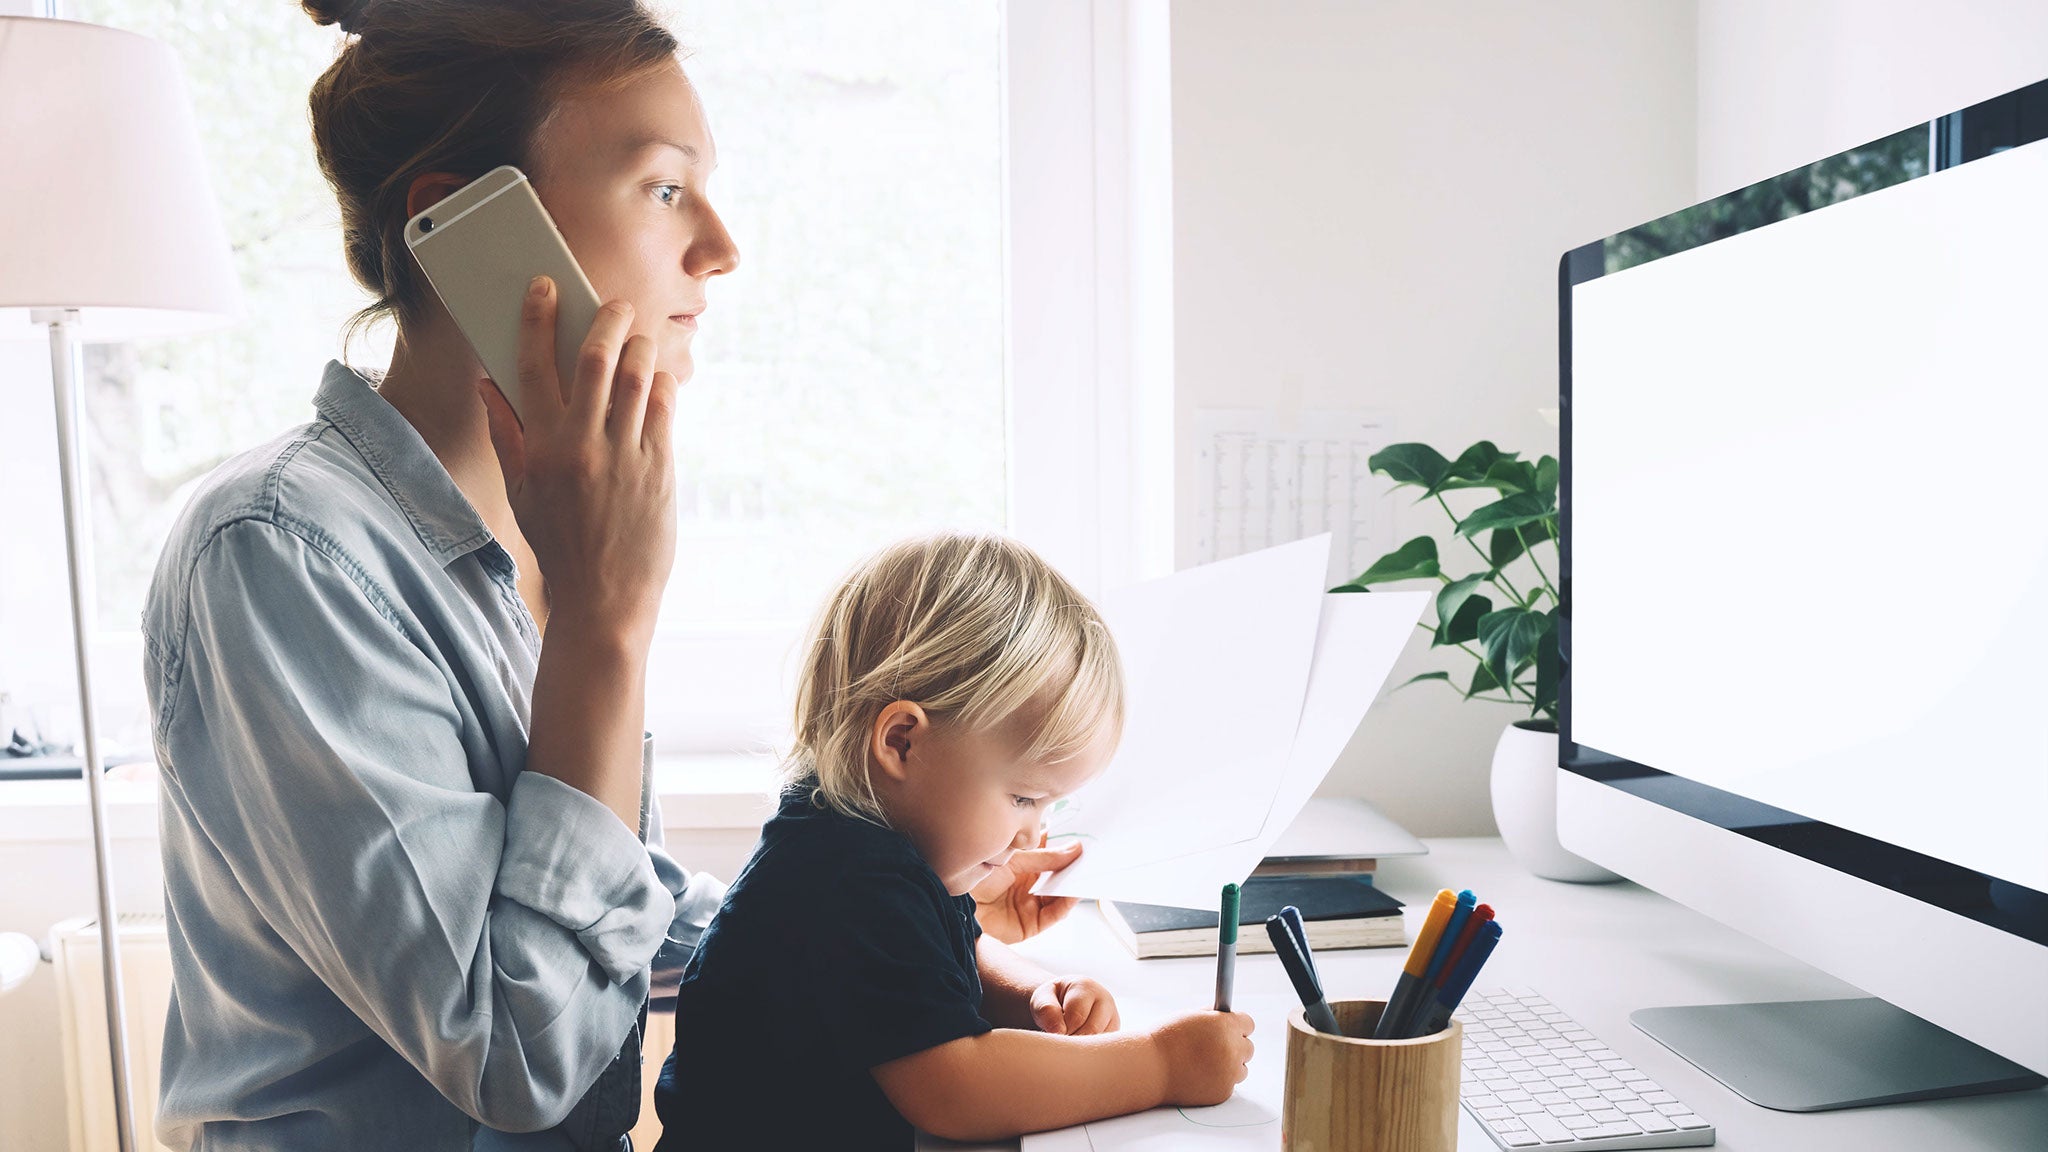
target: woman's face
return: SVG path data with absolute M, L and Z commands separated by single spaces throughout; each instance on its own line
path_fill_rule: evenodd
M 534 188 L 601 300 L 625 299 L 635 308 L 631 333 L 650 336 L 659 348 L 657 367 L 687 382 L 693 369 L 691 349 L 711 278 L 735 269 L 739 252 L 708 198 L 707 184 L 718 163 L 715 148 L 698 96 L 679 65 L 671 62 L 622 85 L 577 95 L 560 102 L 536 135 L 531 175 Z

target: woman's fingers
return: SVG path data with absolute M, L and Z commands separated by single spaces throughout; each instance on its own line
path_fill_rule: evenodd
M 611 440 L 620 446 L 638 446 L 641 442 L 643 424 L 654 380 L 658 349 L 654 339 L 643 334 L 635 334 L 628 338 L 620 354 L 612 388 L 610 410 L 607 424 Z
M 552 427 L 556 415 L 566 403 L 568 382 L 557 379 L 555 332 L 557 305 L 552 279 L 538 275 L 531 283 L 523 303 L 517 362 L 518 388 L 524 413 L 521 419 L 534 421 L 542 427 Z
M 572 421 L 593 434 L 602 432 L 610 402 L 613 379 L 633 318 L 633 306 L 624 300 L 613 300 L 599 309 L 578 355 L 574 388 L 568 398 Z
M 644 448 L 666 454 L 671 451 L 674 416 L 680 384 L 676 376 L 665 371 L 657 371 L 654 376 L 646 402 L 641 441 Z

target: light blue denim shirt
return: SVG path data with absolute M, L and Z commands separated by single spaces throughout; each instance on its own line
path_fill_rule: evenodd
M 668 994 L 724 892 L 719 880 L 685 873 L 659 847 L 658 818 L 646 844 L 599 801 L 552 778 L 523 772 L 540 635 L 516 590 L 514 564 L 414 429 L 353 370 L 331 362 L 316 398 L 315 422 L 221 466 L 189 504 L 163 552 L 145 610 L 146 672 L 162 774 L 161 834 L 174 987 L 163 1047 L 158 1135 L 170 1146 L 212 1149 L 560 1148 L 558 1125 L 615 1055 L 649 992 Z

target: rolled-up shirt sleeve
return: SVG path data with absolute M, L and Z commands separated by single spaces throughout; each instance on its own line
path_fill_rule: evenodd
M 433 644 L 409 634 L 408 617 L 334 551 L 276 524 L 252 519 L 222 528 L 200 552 L 192 575 L 183 662 L 168 686 L 175 704 L 159 719 L 169 801 L 182 806 L 239 890 L 208 897 L 246 901 L 335 996 L 460 1109 L 485 1125 L 515 1132 L 558 1123 L 617 1052 L 647 994 L 649 964 L 673 933 L 677 902 L 645 845 L 603 803 L 555 779 L 521 772 L 502 802 L 473 779 L 471 763 L 500 756 L 469 717 Z
M 705 871 L 689 872 L 666 851 L 658 799 L 651 797 L 648 824 L 648 854 L 661 884 L 674 897 L 674 917 L 651 965 L 650 998 L 664 1002 L 674 997 L 682 976 L 704 932 L 721 905 L 729 885 Z

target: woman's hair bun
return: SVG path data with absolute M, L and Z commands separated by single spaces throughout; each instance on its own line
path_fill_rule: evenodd
M 365 10 L 373 5 L 378 0 L 301 0 L 301 6 L 316 23 L 322 25 L 335 25 L 345 32 L 354 32 L 356 23 Z

